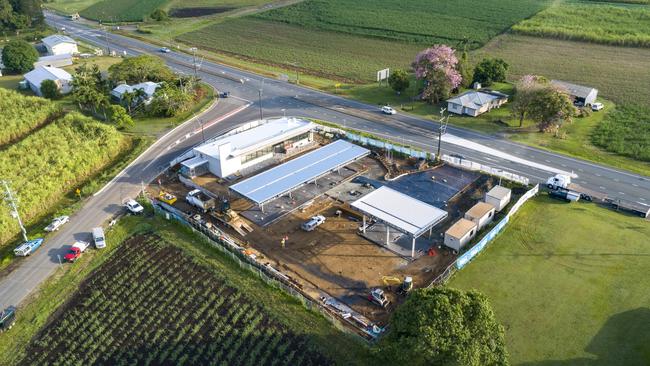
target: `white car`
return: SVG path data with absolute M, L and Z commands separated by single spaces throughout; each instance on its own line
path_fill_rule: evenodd
M 172 51 L 167 47 L 162 47 L 160 50 L 161 53 L 169 53 Z
M 324 223 L 326 219 L 325 217 L 321 215 L 317 215 L 312 217 L 306 222 L 301 225 L 301 228 L 305 231 L 313 231 L 317 227 Z
M 44 230 L 48 232 L 53 232 L 59 230 L 61 226 L 62 226 L 68 222 L 69 222 L 69 217 L 67 216 L 59 216 L 61 217 L 56 217 Z
M 143 212 L 144 208 L 136 201 L 132 199 L 129 199 L 125 204 L 127 210 L 133 214 L 139 214 Z
M 591 104 L 591 107 L 592 111 L 599 111 L 603 109 L 604 107 L 603 103 L 598 102 L 596 103 Z
M 385 114 L 391 115 L 395 115 L 396 113 L 396 112 L 393 107 L 387 106 L 383 106 L 381 109 L 381 111 Z

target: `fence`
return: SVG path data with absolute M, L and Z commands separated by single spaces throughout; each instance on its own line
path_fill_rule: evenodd
M 512 173 L 496 168 L 491 167 L 486 165 L 475 162 L 460 158 L 446 155 L 442 155 L 441 159 L 446 162 L 450 165 L 461 168 L 474 171 L 479 171 L 495 176 L 501 177 L 508 180 L 520 183 L 524 185 L 529 185 L 529 179 L 525 177 Z
M 357 337 L 367 343 L 368 339 L 351 330 L 350 325 L 367 335 L 374 337 L 367 329 L 360 328 L 357 324 L 343 318 L 344 323 L 322 304 L 314 301 L 306 295 L 285 275 L 268 265 L 261 264 L 244 253 L 244 248 L 239 245 L 227 235 L 215 227 L 208 227 L 194 223 L 186 214 L 163 202 L 153 200 L 152 205 L 156 213 L 164 216 L 168 219 L 173 219 L 186 226 L 212 246 L 230 258 L 242 268 L 246 269 L 257 276 L 268 284 L 289 294 L 303 304 L 307 309 L 318 311 L 339 330 Z
M 534 196 L 539 192 L 539 185 L 536 185 L 521 197 L 517 201 L 510 209 L 506 216 L 498 223 L 475 245 L 466 252 L 457 258 L 456 261 L 446 268 L 444 272 L 433 280 L 429 287 L 435 284 L 440 284 L 444 283 L 458 270 L 462 269 L 484 249 L 490 242 L 494 240 L 499 233 L 501 233 L 508 223 L 513 215 L 522 207 L 525 202 Z

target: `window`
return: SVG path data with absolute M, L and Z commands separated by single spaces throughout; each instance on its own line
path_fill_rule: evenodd
M 243 164 L 249 161 L 254 160 L 265 155 L 269 154 L 273 152 L 273 146 L 268 146 L 248 154 L 244 155 L 241 159 L 241 163 Z

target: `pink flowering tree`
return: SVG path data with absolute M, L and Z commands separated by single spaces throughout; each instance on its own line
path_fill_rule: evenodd
M 437 103 L 441 100 L 448 97 L 452 90 L 458 88 L 462 81 L 462 75 L 457 71 L 458 61 L 454 49 L 446 45 L 436 45 L 419 53 L 416 57 L 412 65 L 414 69 L 416 77 L 424 81 L 424 88 L 422 98 L 431 103 Z

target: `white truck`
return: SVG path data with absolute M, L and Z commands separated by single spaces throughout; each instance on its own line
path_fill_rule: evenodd
M 67 216 L 61 216 L 53 219 L 53 220 L 44 230 L 47 232 L 53 232 L 59 230 L 61 226 L 62 226 L 68 222 L 69 222 L 69 217 Z
M 557 174 L 554 176 L 549 178 L 546 183 L 547 187 L 552 190 L 556 190 L 561 188 L 566 189 L 568 189 L 570 184 L 571 184 L 571 178 L 569 175 L 561 174 Z
M 135 215 L 142 213 L 144 209 L 138 202 L 132 199 L 130 199 L 126 201 L 125 206 L 129 212 Z
M 312 217 L 301 225 L 301 229 L 308 232 L 315 230 L 318 226 L 322 225 L 326 220 L 326 218 L 325 217 L 321 215 L 317 215 Z
M 203 193 L 198 189 L 196 189 L 191 191 L 186 195 L 186 199 L 187 203 L 196 207 L 200 208 L 204 213 L 214 208 L 215 206 L 215 201 L 213 198 L 209 197 Z
M 25 257 L 30 255 L 40 247 L 44 240 L 43 238 L 39 238 L 37 239 L 36 239 L 25 242 L 16 248 L 14 250 L 14 254 L 17 256 L 21 256 Z

